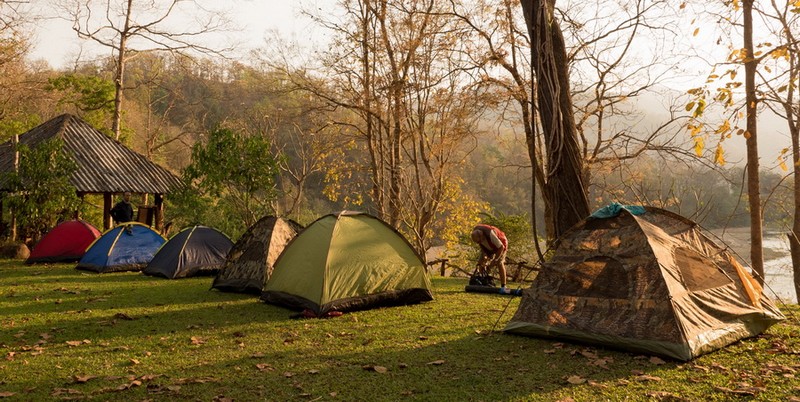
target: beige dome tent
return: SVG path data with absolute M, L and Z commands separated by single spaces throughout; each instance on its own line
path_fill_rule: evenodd
M 519 308 L 504 330 L 508 333 L 586 342 L 631 351 L 664 356 L 685 361 L 745 338 L 757 335 L 785 317 L 763 293 L 759 284 L 728 250 L 712 242 L 694 222 L 668 211 L 649 207 L 617 208 L 617 215 L 599 218 L 597 213 L 576 225 L 557 241 L 555 252 L 523 295 Z
M 296 236 L 302 229 L 302 225 L 292 220 L 269 215 L 263 217 L 251 226 L 247 230 L 232 247 L 212 284 L 212 288 L 222 291 L 230 292 L 249 293 L 260 295 L 264 285 L 271 273 L 276 260 L 290 240 Z

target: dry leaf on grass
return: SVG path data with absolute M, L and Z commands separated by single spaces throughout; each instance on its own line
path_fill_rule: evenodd
M 258 363 L 260 364 L 256 364 L 256 368 L 260 371 L 273 371 L 275 370 L 274 367 L 267 363 Z
M 670 392 L 662 391 L 655 391 L 653 392 L 649 392 L 645 394 L 647 397 L 658 400 L 663 401 L 677 402 L 682 401 L 688 401 L 688 400 L 676 394 Z
M 742 387 L 735 389 L 725 387 L 715 386 L 714 389 L 721 392 L 730 394 L 739 395 L 750 396 L 754 396 L 759 393 L 765 391 L 765 389 L 760 387 Z
M 431 362 L 425 363 L 428 365 L 443 365 L 445 362 L 445 360 L 436 360 Z
M 16 395 L 14 392 L 0 392 L 0 398 L 5 398 L 10 397 Z
M 91 341 L 86 339 L 85 339 L 81 341 L 66 341 L 65 343 L 70 346 L 79 346 L 85 344 L 91 344 Z
M 662 359 L 658 357 L 652 356 L 649 360 L 651 364 L 658 365 L 662 365 L 667 363 Z
M 78 395 L 82 394 L 82 392 L 78 390 L 66 388 L 55 388 L 51 394 L 51 396 L 73 395 Z
M 75 383 L 85 383 L 92 379 L 98 378 L 96 377 L 98 376 L 88 375 L 74 375 L 72 378 Z
M 116 313 L 113 318 L 118 319 L 125 320 L 129 320 L 131 321 L 136 319 L 124 313 Z
M 569 376 L 566 380 L 568 383 L 576 385 L 582 384 L 586 382 L 587 382 L 587 380 L 577 375 L 572 375 L 574 376 Z
M 658 382 L 662 381 L 661 377 L 644 374 L 640 374 L 642 375 L 638 375 L 635 379 L 638 381 L 643 382 Z
M 195 345 L 201 345 L 205 343 L 206 342 L 202 339 L 198 337 L 194 336 L 193 335 L 190 339 L 190 344 Z

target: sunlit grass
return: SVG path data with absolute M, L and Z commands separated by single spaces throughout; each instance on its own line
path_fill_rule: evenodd
M 19 401 L 75 399 L 132 401 L 137 400 L 293 400 L 369 401 L 422 400 L 452 401 L 473 400 L 587 401 L 602 400 L 784 400 L 800 396 L 800 384 L 792 372 L 799 369 L 797 306 L 782 308 L 792 319 L 770 329 L 765 335 L 738 343 L 689 363 L 666 362 L 649 357 L 572 344 L 506 335 L 500 332 L 516 309 L 519 298 L 463 292 L 466 280 L 433 277 L 435 301 L 417 305 L 356 312 L 330 319 L 290 320 L 291 311 L 265 304 L 253 296 L 212 291 L 210 277 L 169 280 L 132 273 L 97 274 L 73 269 L 74 265 L 25 266 L 16 261 L 0 261 L 0 398 Z

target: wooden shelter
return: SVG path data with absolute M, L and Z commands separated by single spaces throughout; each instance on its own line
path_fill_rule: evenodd
M 119 142 L 97 130 L 81 118 L 70 114 L 63 114 L 40 125 L 19 136 L 19 144 L 33 148 L 39 143 L 54 138 L 60 138 L 64 143 L 64 149 L 74 160 L 78 166 L 70 181 L 77 191 L 78 196 L 82 198 L 87 194 L 103 194 L 103 229 L 111 228 L 110 210 L 114 202 L 113 195 L 128 192 L 140 195 L 153 194 L 153 205 L 140 206 L 138 220 L 151 226 L 160 231 L 163 227 L 163 203 L 164 195 L 181 186 L 181 180 L 175 175 Z M 0 173 L 12 172 L 14 168 L 15 150 L 11 140 L 0 145 Z M 0 191 L 8 191 L 6 183 L 0 182 Z

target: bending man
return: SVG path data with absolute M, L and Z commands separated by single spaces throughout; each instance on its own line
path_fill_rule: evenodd
M 478 260 L 478 270 L 487 276 L 492 267 L 497 266 L 499 273 L 501 285 L 501 291 L 506 288 L 506 276 L 505 259 L 508 246 L 508 242 L 504 233 L 499 229 L 493 226 L 484 224 L 478 224 L 473 230 L 471 234 L 472 241 L 479 245 L 481 250 L 481 254 Z

